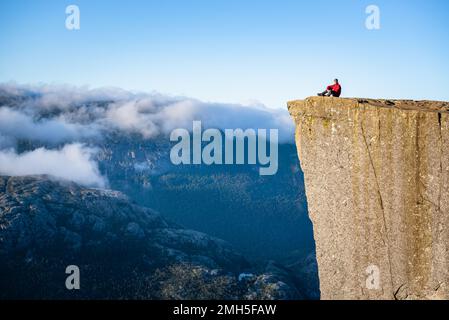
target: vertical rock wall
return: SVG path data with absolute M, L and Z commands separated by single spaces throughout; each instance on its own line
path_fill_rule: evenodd
M 296 123 L 296 140 L 298 152 L 305 178 L 305 184 L 310 216 L 313 221 L 320 281 L 321 297 L 325 299 L 449 299 L 449 103 L 443 102 L 396 100 L 372 100 L 314 97 L 288 103 L 289 110 Z

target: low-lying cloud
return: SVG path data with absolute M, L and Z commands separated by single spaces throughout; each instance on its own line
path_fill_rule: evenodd
M 151 139 L 161 135 L 166 135 L 176 128 L 191 128 L 193 120 L 200 120 L 205 127 L 221 129 L 233 129 L 237 128 L 246 129 L 278 129 L 281 142 L 293 143 L 293 136 L 294 126 L 286 109 L 272 109 L 259 105 L 246 105 L 205 102 L 190 98 L 168 96 L 155 93 L 151 94 L 134 93 L 112 88 L 91 90 L 83 87 L 53 86 L 16 86 L 9 84 L 0 86 L 0 95 L 20 96 L 22 100 L 11 105 L 6 104 L 0 105 L 0 134 L 18 136 L 33 136 L 44 141 L 58 141 L 74 139 L 84 137 L 76 136 L 82 133 L 86 136 L 94 135 L 101 131 L 117 130 L 126 133 L 139 133 L 146 139 Z M 19 131 L 13 130 L 17 122 L 23 123 L 23 128 Z
M 16 139 L 23 139 L 41 141 L 52 143 L 57 143 L 69 141 L 74 141 L 90 137 L 97 135 L 97 130 L 95 126 L 91 126 L 74 123 L 69 123 L 61 116 L 55 117 L 48 119 L 34 120 L 32 116 L 22 111 L 16 110 L 6 107 L 0 107 L 0 134 L 6 137 L 12 137 Z
M 73 181 L 86 186 L 104 188 L 107 186 L 107 180 L 101 174 L 98 168 L 98 164 L 92 159 L 97 150 L 85 146 L 81 144 L 76 143 L 65 145 L 64 148 L 51 150 L 42 147 L 31 151 L 18 154 L 12 149 L 0 150 L 0 174 L 15 176 L 47 174 L 64 179 Z
M 0 85 L 0 173 L 9 175 L 48 174 L 75 181 L 85 185 L 104 187 L 106 182 L 99 172 L 97 163 L 93 159 L 94 151 L 84 145 L 91 145 L 112 133 L 141 135 L 143 139 L 168 139 L 171 131 L 178 128 L 192 129 L 192 121 L 199 120 L 205 128 L 230 129 L 278 129 L 280 143 L 293 143 L 294 126 L 286 109 L 270 109 L 260 105 L 246 105 L 203 102 L 195 99 L 158 94 L 134 93 L 115 88 L 95 89 L 80 87 L 41 85 L 37 86 L 23 86 L 12 83 Z M 30 141 L 37 147 L 45 147 L 18 153 L 18 141 Z

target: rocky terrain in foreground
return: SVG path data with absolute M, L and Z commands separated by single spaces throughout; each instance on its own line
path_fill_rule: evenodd
M 153 210 L 133 204 L 125 195 L 116 191 L 83 188 L 71 182 L 56 180 L 48 176 L 34 176 L 16 177 L 0 176 L 0 298 L 56 298 L 183 299 L 291 299 L 306 298 L 298 290 L 301 286 L 300 281 L 287 269 L 270 261 L 264 270 L 256 270 L 224 241 L 196 231 L 186 229 L 166 220 Z M 65 270 L 68 265 L 77 265 L 80 270 L 80 290 L 67 290 L 65 286 L 66 277 Z

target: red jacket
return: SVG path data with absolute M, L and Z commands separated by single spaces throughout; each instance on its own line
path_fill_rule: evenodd
M 341 93 L 341 86 L 337 83 L 338 84 L 329 85 L 327 88 L 327 90 L 331 90 L 335 92 L 336 92 L 337 97 L 339 97 Z

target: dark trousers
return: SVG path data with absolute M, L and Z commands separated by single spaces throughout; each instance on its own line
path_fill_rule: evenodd
M 330 96 L 337 97 L 339 96 L 337 92 L 332 90 L 326 90 L 321 94 L 324 96 Z

